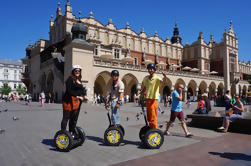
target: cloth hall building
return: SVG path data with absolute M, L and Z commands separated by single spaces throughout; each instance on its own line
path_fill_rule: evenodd
M 88 17 L 77 17 L 73 14 L 71 3 L 67 0 L 63 14 L 59 3 L 56 13 L 56 19 L 52 17 L 49 23 L 49 40 L 41 39 L 35 43 L 26 47 L 26 56 L 22 60 L 25 68 L 22 80 L 25 84 L 35 100 L 41 91 L 50 92 L 57 101 L 61 101 L 64 90 L 65 82 L 71 72 L 72 66 L 76 64 L 83 66 L 82 72 L 83 84 L 87 89 L 88 99 L 92 100 L 94 93 L 98 94 L 107 95 L 111 82 L 110 72 L 115 69 L 119 70 L 121 79 L 125 85 L 125 94 L 130 96 L 132 100 L 134 95 L 140 89 L 143 78 L 147 75 L 146 65 L 154 62 L 157 66 L 157 74 L 161 77 L 161 71 L 166 70 L 168 79 L 161 87 L 160 90 L 161 95 L 169 95 L 174 90 L 178 83 L 184 84 L 185 88 L 184 95 L 198 96 L 198 94 L 207 93 L 210 97 L 216 93 L 222 95 L 226 90 L 230 90 L 232 94 L 237 93 L 245 96 L 251 87 L 247 80 L 251 73 L 251 62 L 246 63 L 242 62 L 238 59 L 238 39 L 233 29 L 232 23 L 230 21 L 229 30 L 223 33 L 223 37 L 220 43 L 215 42 L 212 35 L 208 43 L 204 40 L 202 32 L 199 33 L 197 40 L 190 45 L 188 44 L 182 45 L 177 23 L 175 23 L 172 37 L 165 40 L 161 39 L 155 31 L 155 36 L 148 36 L 143 29 L 138 33 L 131 29 L 128 23 L 121 29 L 117 29 L 111 18 L 106 25 L 95 19 L 91 11 Z

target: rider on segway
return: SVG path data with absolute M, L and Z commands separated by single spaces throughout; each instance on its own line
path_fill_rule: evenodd
M 120 125 L 120 121 L 119 114 L 120 106 L 122 105 L 122 101 L 124 93 L 124 84 L 119 78 L 119 72 L 118 70 L 114 70 L 111 72 L 112 82 L 112 83 L 109 96 L 109 100 L 106 104 L 107 108 L 108 107 L 111 105 L 112 115 L 111 117 L 112 123 L 112 125 L 114 125 L 118 127 Z M 111 103 L 110 105 L 110 101 Z
M 147 115 L 147 119 L 149 123 L 150 128 L 155 129 L 159 128 L 158 127 L 157 124 L 157 117 L 158 99 L 160 94 L 159 93 L 159 88 L 161 83 L 167 79 L 166 75 L 163 71 L 162 73 L 164 77 L 163 80 L 155 74 L 156 68 L 155 64 L 149 64 L 148 63 L 147 68 L 149 75 L 144 78 L 142 83 L 141 92 L 146 92 L 146 105 Z
M 63 116 L 61 124 L 61 130 L 66 130 L 66 127 L 69 120 L 69 130 L 73 137 L 74 137 L 75 131 L 76 126 L 80 110 L 80 108 L 81 104 L 84 99 L 84 96 L 86 96 L 86 91 L 81 82 L 82 75 L 81 74 L 82 67 L 79 65 L 74 65 L 72 68 L 72 72 L 66 82 L 66 91 L 63 97 Z
M 81 127 L 76 126 L 82 101 L 84 100 L 84 96 L 86 96 L 86 91 L 84 87 L 82 86 L 81 81 L 82 76 L 81 75 L 81 66 L 75 64 L 72 68 L 72 72 L 66 82 L 66 91 L 63 97 L 63 117 L 61 123 L 61 130 L 56 133 L 54 137 L 54 142 L 57 150 L 60 151 L 65 152 L 69 151 L 74 147 L 79 146 L 83 144 L 86 138 L 85 133 Z M 69 131 L 66 131 L 66 129 L 68 121 L 69 121 Z

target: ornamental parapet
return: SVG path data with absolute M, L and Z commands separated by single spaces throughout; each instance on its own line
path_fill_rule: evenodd
M 124 62 L 118 59 L 101 59 L 100 57 L 96 56 L 95 58 L 94 56 L 93 66 L 108 68 L 113 68 L 127 70 L 143 72 L 147 72 L 147 70 L 146 66 L 142 65 L 135 65 Z M 177 76 L 182 77 L 196 78 L 203 79 L 212 80 L 223 81 L 224 79 L 224 78 L 219 76 L 205 75 L 198 73 L 191 72 L 185 71 L 180 71 L 176 70 L 172 71 L 173 70 L 167 70 L 159 68 L 156 72 L 157 74 L 161 74 L 163 72 L 161 71 L 166 71 L 167 75 Z

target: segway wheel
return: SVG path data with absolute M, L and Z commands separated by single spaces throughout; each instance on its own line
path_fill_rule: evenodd
M 57 132 L 54 137 L 54 142 L 57 150 L 62 152 L 66 152 L 70 151 L 70 150 L 72 146 L 73 139 L 71 135 L 68 131 L 63 131 L 61 130 Z
M 123 126 L 121 125 L 120 124 L 118 128 L 122 131 L 123 137 L 125 135 L 125 131 Z M 107 128 L 114 127 L 116 126 L 114 125 L 109 125 L 109 127 Z
M 157 129 L 150 129 L 150 130 L 146 132 L 145 136 L 144 143 L 146 147 L 146 148 L 153 149 L 159 149 L 162 145 L 164 141 L 164 136 L 163 132 Z
M 106 130 L 104 134 L 104 141 L 106 145 L 113 146 L 119 146 L 119 145 L 123 140 L 123 135 L 122 131 L 119 128 L 115 127 L 111 127 L 107 129 Z
M 79 142 L 79 146 L 80 146 L 85 142 L 86 136 L 86 135 L 83 129 L 82 128 L 77 126 L 78 127 L 76 127 L 78 132 L 80 141 Z
M 144 141 L 145 135 L 148 130 L 150 130 L 150 127 L 149 126 L 145 126 L 141 128 L 139 133 L 139 137 L 141 141 Z
M 121 125 L 120 124 L 119 128 L 122 132 L 123 136 L 125 135 L 125 131 L 123 126 Z

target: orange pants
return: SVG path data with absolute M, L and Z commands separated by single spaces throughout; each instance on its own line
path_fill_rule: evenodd
M 155 129 L 159 128 L 157 126 L 157 115 L 158 101 L 155 99 L 146 99 L 147 116 L 147 119 L 149 123 L 150 128 L 155 128 Z

